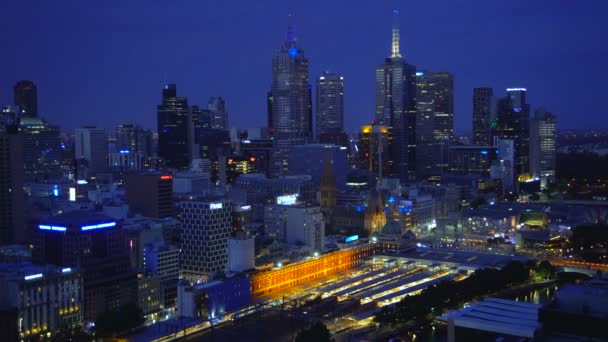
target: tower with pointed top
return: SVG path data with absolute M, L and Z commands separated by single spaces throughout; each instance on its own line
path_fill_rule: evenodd
M 394 21 L 392 31 L 391 52 L 390 56 L 386 58 L 384 63 L 376 66 L 376 120 L 379 125 L 387 126 L 393 138 L 386 155 L 389 167 L 384 174 L 388 177 L 398 178 L 403 182 L 415 180 L 416 116 L 416 67 L 408 63 L 400 50 L 400 32 L 398 22 L 399 10 L 394 10 Z
M 332 169 L 332 165 L 331 150 L 327 147 L 326 154 L 324 164 L 324 173 L 321 179 L 320 190 L 320 204 L 321 210 L 325 213 L 330 213 L 336 206 L 336 180 L 333 174 Z
M 311 89 L 309 83 L 309 70 L 308 61 L 303 50 L 298 47 L 294 28 L 290 21 L 285 41 L 275 54 L 272 63 L 272 87 L 271 92 L 272 100 L 273 156 L 272 175 L 277 176 L 283 174 L 287 171 L 287 159 L 289 151 L 292 146 L 304 144 L 312 140 L 312 126 Z

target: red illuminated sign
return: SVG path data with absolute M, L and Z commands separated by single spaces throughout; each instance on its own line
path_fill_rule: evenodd
M 169 180 L 173 178 L 173 176 L 171 175 L 164 175 L 159 178 L 162 180 Z

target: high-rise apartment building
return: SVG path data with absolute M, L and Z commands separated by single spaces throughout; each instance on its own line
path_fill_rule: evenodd
M 78 170 L 79 177 L 83 175 L 90 176 L 98 173 L 107 171 L 109 165 L 108 162 L 108 148 L 107 135 L 104 129 L 93 127 L 84 127 L 75 129 L 74 136 L 74 144 L 75 158 L 80 168 L 85 167 L 87 171 L 83 173 L 82 170 Z
M 497 112 L 496 119 L 491 122 L 492 132 L 494 139 L 508 139 L 513 140 L 515 152 L 515 175 L 520 175 L 529 172 L 529 156 L 530 124 L 529 120 L 530 116 L 530 105 L 526 103 L 526 88 L 508 88 L 506 97 L 499 99 L 497 103 Z
M 19 112 L 21 116 L 27 116 L 34 117 L 38 115 L 37 86 L 31 81 L 25 80 L 21 80 L 16 83 L 14 87 L 14 105 L 19 108 Z
M 25 233 L 24 216 L 25 211 L 24 204 L 23 181 L 23 141 L 16 125 L 4 126 L 0 124 L 0 245 L 4 245 L 16 243 L 25 242 L 28 237 Z
M 207 282 L 213 274 L 226 271 L 228 264 L 228 238 L 230 237 L 232 220 L 232 205 L 230 201 L 220 199 L 215 200 L 204 197 L 180 202 L 180 217 L 182 225 L 181 246 L 182 253 L 181 258 L 181 273 L 184 278 L 192 283 Z
M 493 88 L 487 87 L 481 87 L 477 88 L 473 88 L 473 144 L 478 145 L 492 145 L 491 130 L 491 122 L 493 118 L 495 105 L 493 97 Z
M 162 104 L 157 106 L 158 147 L 158 156 L 164 160 L 167 167 L 179 169 L 186 169 L 190 167 L 194 132 L 191 117 L 190 109 L 186 98 L 177 96 L 176 84 L 168 84 L 164 86 L 162 93 Z
M 316 79 L 316 137 L 319 138 L 322 134 L 337 133 L 344 131 L 344 77 L 336 73 L 330 71 L 326 71 Z
M 531 122 L 530 143 L 530 174 L 535 177 L 539 177 L 541 182 L 541 187 L 549 183 L 555 182 L 556 170 L 556 117 L 543 109 L 537 109 Z
M 416 111 L 416 158 L 417 178 L 424 179 L 431 177 L 438 177 L 448 170 L 448 148 L 454 139 L 453 111 L 454 107 L 454 85 L 453 76 L 446 72 L 432 72 L 424 70 L 416 73 Z
M 208 102 L 208 109 L 211 115 L 211 128 L 216 129 L 228 130 L 228 114 L 226 111 L 224 98 L 220 97 L 211 97 Z
M 414 180 L 416 169 L 415 165 L 416 157 L 416 81 L 415 76 L 417 67 L 407 62 L 400 52 L 400 34 L 398 24 L 398 11 L 394 10 L 394 22 L 392 32 L 392 52 L 390 57 L 386 58 L 385 63 L 376 67 L 376 120 L 378 124 L 386 126 L 392 133 L 393 138 L 386 155 L 391 161 L 391 167 L 385 171 L 385 176 L 398 177 L 403 181 Z
M 311 92 L 309 84 L 309 70 L 308 61 L 303 50 L 298 47 L 294 30 L 291 24 L 288 29 L 286 40 L 273 57 L 272 64 L 272 112 L 273 146 L 274 144 L 272 174 L 279 175 L 287 171 L 288 155 L 291 146 L 304 144 L 310 141 L 312 137 Z

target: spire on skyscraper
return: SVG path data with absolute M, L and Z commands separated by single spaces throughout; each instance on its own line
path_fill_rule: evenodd
M 288 28 L 286 38 L 286 43 L 293 47 L 294 45 L 295 47 L 296 40 L 295 31 L 293 23 L 293 16 L 292 14 L 288 14 Z
M 394 19 L 392 31 L 392 51 L 391 58 L 400 58 L 402 57 L 400 53 L 400 33 L 399 26 L 398 22 L 399 10 L 395 9 L 393 12 L 394 16 Z

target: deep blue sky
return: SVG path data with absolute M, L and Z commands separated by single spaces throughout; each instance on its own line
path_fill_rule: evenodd
M 298 39 L 310 61 L 311 81 L 323 70 L 328 68 L 345 74 L 346 127 L 351 130 L 370 120 L 374 109 L 374 69 L 390 52 L 391 8 L 401 9 L 401 46 L 407 60 L 421 68 L 455 74 L 455 124 L 457 131 L 469 131 L 471 124 L 471 89 L 476 86 L 493 86 L 500 95 L 506 87 L 526 87 L 532 107 L 543 106 L 558 115 L 560 128 L 608 127 L 606 104 L 608 93 L 608 1 L 536 0 L 432 0 L 400 1 L 378 0 L 260 0 L 114 0 L 94 1 L 72 0 L 2 0 L 0 5 L 0 104 L 12 104 L 12 86 L 18 79 L 31 79 L 38 85 L 39 109 L 47 119 L 68 129 L 91 124 L 113 129 L 118 123 L 135 122 L 156 129 L 156 105 L 160 102 L 161 87 L 164 82 L 176 82 L 179 94 L 187 96 L 191 104 L 204 104 L 210 95 L 221 95 L 226 99 L 231 125 L 241 127 L 264 126 L 266 121 L 265 96 L 270 84 L 272 55 L 284 40 L 288 13 L 294 13 Z

